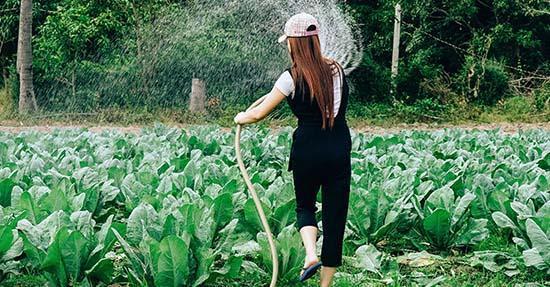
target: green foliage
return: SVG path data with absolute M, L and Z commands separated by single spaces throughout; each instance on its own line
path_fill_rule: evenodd
M 85 84 L 88 79 L 85 73 L 94 71 L 94 65 L 97 71 L 98 63 L 90 64 L 97 60 L 100 54 L 111 59 L 113 50 L 117 47 L 118 39 L 128 32 L 130 24 L 128 12 L 130 12 L 126 4 L 119 3 L 115 1 L 91 1 L 67 0 L 61 2 L 46 18 L 44 23 L 38 27 L 38 33 L 34 40 L 34 63 L 37 75 L 37 99 L 40 106 L 53 107 L 64 105 L 69 106 L 77 104 L 85 108 L 87 103 L 91 101 L 90 95 L 85 89 Z
M 19 21 L 19 1 L 15 0 L 5 0 L 0 5 L 0 65 L 1 69 L 0 72 L 3 76 L 0 80 L 0 86 L 6 86 L 5 79 L 6 68 L 14 61 L 17 48 L 18 25 Z
M 503 113 L 512 116 L 510 117 L 516 116 L 516 118 L 521 119 L 527 115 L 535 109 L 534 105 L 531 99 L 521 96 L 514 96 L 516 97 L 511 97 L 505 100 L 503 100 L 501 104 L 497 105 L 503 112 Z
M 547 233 L 550 227 L 550 204 L 548 201 L 536 211 L 533 199 L 522 202 L 521 197 L 520 200 L 511 203 L 510 207 L 516 217 L 512 220 L 504 212 L 497 211 L 492 214 L 492 218 L 496 225 L 502 228 L 511 229 L 514 236 L 512 239 L 517 245 L 520 250 L 523 250 L 523 256 L 526 266 L 532 266 L 542 270 L 548 270 L 550 266 L 550 242 L 548 239 Z
M 461 73 L 460 78 L 461 87 L 463 87 L 463 92 L 470 101 L 488 105 L 495 105 L 496 103 L 510 95 L 509 81 L 509 77 L 502 67 L 496 63 L 490 62 L 486 63 L 482 62 L 480 64 L 479 60 L 472 57 L 467 57 L 466 62 Z
M 441 99 L 436 92 L 422 89 L 422 83 L 435 81 L 442 74 L 447 74 L 451 80 L 446 84 L 446 88 L 471 100 L 491 105 L 509 94 L 508 83 L 512 75 L 521 76 L 521 72 L 502 66 L 505 65 L 537 72 L 542 75 L 548 74 L 547 66 L 548 60 L 542 48 L 543 43 L 549 32 L 544 23 L 546 5 L 544 1 L 498 0 L 486 2 L 464 1 L 411 1 L 399 1 L 402 8 L 402 15 L 400 57 L 396 99 L 410 104 L 422 98 Z M 365 41 L 365 56 L 362 64 L 352 75 L 358 97 L 369 100 L 382 101 L 390 100 L 389 94 L 390 72 L 394 18 L 394 1 L 347 1 L 362 26 L 362 36 Z M 446 43 L 459 47 L 454 48 Z
M 425 200 L 423 211 L 420 207 L 420 202 L 425 198 L 420 194 L 413 203 L 422 221 L 422 225 L 418 227 L 419 234 L 433 247 L 443 250 L 447 250 L 451 247 L 456 246 L 463 246 L 474 245 L 482 241 L 488 236 L 487 219 L 478 219 L 472 218 L 469 212 L 470 206 L 475 197 L 474 193 L 466 193 L 461 197 L 455 199 L 454 190 L 446 186 L 432 192 Z
M 256 9 L 252 7 L 231 7 L 227 9 L 213 5 L 209 11 L 199 9 L 201 1 L 125 1 L 42 0 L 33 2 L 35 89 L 40 107 L 50 111 L 93 111 L 104 108 L 123 107 L 129 108 L 183 106 L 187 98 L 191 77 L 207 75 L 208 95 L 219 100 L 245 102 L 256 91 L 268 92 L 274 75 L 263 75 L 257 71 L 277 59 L 286 58 L 284 48 L 266 51 L 265 45 L 258 45 L 259 37 L 248 37 L 250 29 L 262 35 L 279 33 L 268 27 L 252 27 L 231 20 L 246 13 L 270 19 L 269 9 Z M 515 93 L 510 90 L 510 80 L 530 76 L 509 66 L 548 75 L 548 60 L 543 44 L 549 33 L 545 23 L 546 1 L 497 0 L 486 2 L 450 1 L 422 1 L 408 0 L 399 2 L 403 8 L 399 70 L 396 93 L 391 95 L 390 61 L 392 49 L 394 1 L 347 1 L 342 5 L 360 24 L 364 48 L 363 61 L 350 77 L 354 96 L 371 103 L 391 103 L 393 97 L 403 104 L 424 106 L 429 100 L 431 107 L 449 105 L 449 96 L 490 106 Z M 18 82 L 14 67 L 15 61 L 19 1 L 8 0 L 0 4 L 0 64 L 3 82 Z M 535 88 L 533 104 L 540 113 L 548 104 L 547 88 L 541 88 L 543 80 L 534 79 L 523 85 Z M 186 29 L 197 19 L 205 19 L 201 29 Z M 234 86 L 228 84 L 244 78 L 249 79 L 245 84 Z M 422 112 L 424 121 L 435 115 Z M 18 94 L 13 88 L 10 93 L 16 102 Z M 529 96 L 530 91 L 522 91 L 520 96 Z M 174 29 L 166 29 L 168 22 Z M 234 75 L 235 69 L 243 72 Z
M 534 92 L 535 102 L 535 106 L 538 111 L 543 111 L 546 107 L 546 109 L 550 108 L 550 84 L 546 82 L 542 87 L 538 89 Z
M 16 0 L 5 0 L 0 3 L 0 74 L 3 76 L 0 79 L 0 84 L 5 86 L 11 83 L 6 83 L 6 79 L 12 79 L 17 77 L 14 66 L 16 61 L 17 45 L 18 29 L 19 25 L 20 1 Z M 33 31 L 36 32 L 36 28 L 43 24 L 45 19 L 49 12 L 53 10 L 62 0 L 34 0 L 33 3 Z M 18 96 L 18 93 L 13 94 Z
M 246 276 L 263 281 L 270 277 L 271 257 L 266 236 L 261 228 L 235 160 L 233 148 L 234 135 L 215 126 L 192 127 L 185 130 L 156 126 L 142 129 L 140 134 L 105 131 L 101 134 L 82 129 L 55 130 L 50 133 L 31 131 L 19 134 L 0 133 L 0 252 L 1 279 L 13 277 L 13 272 L 42 273 L 53 286 L 96 285 L 117 283 L 135 286 L 215 286 L 226 280 L 239 280 Z M 471 131 L 449 129 L 433 132 L 407 131 L 396 134 L 380 135 L 352 133 L 352 176 L 349 214 L 345 237 L 344 263 L 359 269 L 353 274 L 373 273 L 379 278 L 398 272 L 397 262 L 382 249 L 389 240 L 400 250 L 425 251 L 405 256 L 417 264 L 445 260 L 440 256 L 427 256 L 426 250 L 448 254 L 467 252 L 489 236 L 517 245 L 518 250 L 480 250 L 472 255 L 471 264 L 495 272 L 503 272 L 509 276 L 522 276 L 528 272 L 548 273 L 549 187 L 549 133 L 543 130 L 521 131 L 517 134 L 505 134 L 500 131 Z M 243 130 L 242 152 L 274 233 L 279 256 L 281 283 L 294 284 L 303 261 L 304 252 L 299 234 L 295 228 L 294 193 L 291 174 L 285 171 L 292 129 L 287 127 L 274 132 L 265 127 Z
M 125 24 L 124 19 L 127 18 L 125 7 L 110 6 L 102 1 L 98 2 L 94 1 L 90 2 L 67 0 L 57 6 L 57 10 L 48 15 L 45 22 L 39 27 L 39 31 L 34 44 L 34 49 L 36 56 L 36 67 L 43 73 L 46 79 L 58 76 L 56 72 L 75 61 L 88 60 L 90 56 L 104 52 L 112 45 L 111 41 L 123 33 Z

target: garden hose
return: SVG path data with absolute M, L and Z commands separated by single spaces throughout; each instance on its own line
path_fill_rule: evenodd
M 272 232 L 271 231 L 264 212 L 261 205 L 260 199 L 255 191 L 243 162 L 240 150 L 240 137 L 242 125 L 238 124 L 236 129 L 235 144 L 236 158 L 241 172 L 244 180 L 248 188 L 249 192 L 253 199 L 259 216 L 264 229 L 267 235 L 268 240 L 271 252 L 272 262 L 272 279 L 269 287 L 275 287 L 276 285 L 278 274 L 278 258 Z M 260 104 L 264 100 L 266 96 L 263 96 L 252 104 L 246 111 L 248 111 Z

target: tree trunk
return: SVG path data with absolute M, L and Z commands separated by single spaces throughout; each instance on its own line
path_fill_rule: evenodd
M 21 0 L 18 41 L 17 54 L 17 71 L 19 75 L 20 81 L 19 110 L 20 113 L 34 112 L 37 108 L 33 85 L 32 58 L 32 47 L 31 43 L 32 31 L 32 0 Z
M 193 78 L 192 81 L 192 87 L 190 99 L 189 104 L 189 110 L 192 112 L 201 112 L 205 111 L 206 92 L 206 88 L 205 83 L 203 80 L 197 78 Z

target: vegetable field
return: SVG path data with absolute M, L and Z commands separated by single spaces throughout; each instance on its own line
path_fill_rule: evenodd
M 266 286 L 271 274 L 270 256 L 267 239 L 238 169 L 233 148 L 234 134 L 213 126 L 200 126 L 185 130 L 156 125 L 137 134 L 108 131 L 96 133 L 81 129 L 57 130 L 48 133 L 33 131 L 0 134 L 0 285 L 20 286 L 90 286 Z M 489 131 L 446 129 L 438 131 L 410 131 L 381 135 L 354 133 L 352 152 L 352 186 L 344 250 L 344 265 L 336 275 L 335 286 L 456 286 L 460 284 L 500 286 L 531 282 L 543 286 L 550 277 L 550 131 L 541 129 L 505 134 L 498 130 Z M 295 208 L 292 175 L 286 171 L 292 132 L 290 127 L 273 130 L 261 127 L 246 127 L 241 142 L 242 153 L 275 235 L 280 264 L 280 286 L 294 286 L 305 255 L 299 234 L 295 228 Z M 315 286 L 314 279 L 306 286 Z

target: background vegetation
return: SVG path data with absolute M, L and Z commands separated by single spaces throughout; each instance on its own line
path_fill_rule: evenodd
M 549 47 L 550 32 L 548 4 L 543 0 L 427 1 L 407 0 L 400 1 L 403 13 L 399 74 L 395 81 L 397 89 L 393 95 L 389 93 L 392 82 L 390 71 L 395 1 L 346 1 L 341 7 L 351 13 L 360 25 L 364 50 L 363 62 L 351 75 L 354 100 L 349 113 L 351 117 L 368 119 L 373 122 L 392 121 L 546 121 L 550 120 Z M 141 121 L 169 112 L 176 121 L 188 121 L 185 113 L 192 75 L 170 64 L 175 59 L 167 54 L 150 55 L 143 51 L 151 51 L 151 37 L 156 23 L 169 19 L 174 10 L 193 12 L 194 1 L 158 0 L 107 0 L 35 0 L 33 4 L 33 34 L 35 90 L 41 114 L 55 114 L 102 115 L 95 119 L 111 121 Z M 19 10 L 19 0 L 5 0 L 0 6 L 0 65 L 1 69 L 0 118 L 13 118 L 18 94 L 18 80 L 15 67 Z M 192 35 L 178 49 L 188 51 L 179 62 L 186 61 L 198 66 L 197 56 L 208 63 L 223 63 L 242 51 L 243 41 L 236 37 L 227 37 L 235 27 L 216 27 L 218 32 L 207 37 Z M 273 75 L 267 75 L 231 95 L 212 81 L 208 83 L 208 113 L 203 119 L 225 119 L 271 88 Z M 255 77 L 253 60 L 241 64 L 242 77 Z M 207 49 L 213 45 L 225 45 L 228 54 L 220 55 L 216 49 Z M 284 118 L 291 114 L 284 108 L 275 115 Z

